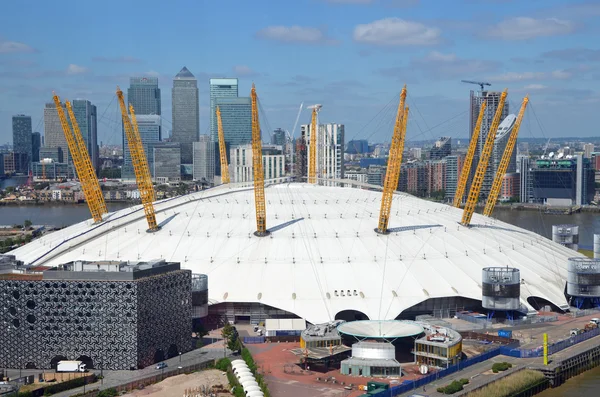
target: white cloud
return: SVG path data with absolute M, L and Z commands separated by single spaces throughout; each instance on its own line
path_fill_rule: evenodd
M 547 85 L 539 84 L 529 84 L 524 87 L 524 89 L 529 90 L 543 90 L 549 87 L 545 86 Z
M 28 45 L 20 42 L 10 41 L 5 41 L 0 38 L 0 53 L 29 53 L 36 52 L 36 50 Z
M 315 27 L 307 27 L 295 25 L 293 26 L 270 26 L 260 30 L 255 34 L 258 38 L 288 43 L 322 44 L 334 44 L 335 42 L 327 37 L 323 30 Z
M 81 66 L 74 64 L 69 64 L 68 68 L 67 69 L 67 74 L 70 75 L 74 75 L 83 74 L 88 72 L 88 69 L 82 66 Z
M 249 67 L 245 65 L 237 65 L 233 67 L 233 71 L 236 75 L 241 76 L 254 76 L 259 75 Z
M 491 38 L 506 40 L 525 40 L 540 37 L 545 37 L 561 35 L 565 35 L 574 32 L 576 27 L 571 21 L 554 18 L 537 19 L 528 17 L 517 17 L 509 19 L 503 21 L 494 26 L 490 26 L 486 31 L 485 36 Z
M 92 61 L 96 62 L 117 63 L 140 63 L 143 61 L 142 60 L 134 57 L 128 56 L 107 57 L 101 56 L 97 56 L 99 57 L 94 57 L 93 56 Z
M 397 18 L 386 18 L 367 24 L 360 24 L 355 27 L 353 37 L 355 41 L 361 43 L 385 46 L 408 46 L 412 45 L 421 46 L 434 45 L 441 42 L 441 33 L 440 29 L 433 27 L 428 27 L 418 22 L 409 21 Z
M 494 82 L 510 82 L 529 81 L 552 80 L 563 80 L 568 79 L 572 77 L 572 72 L 565 70 L 557 70 L 549 72 L 509 72 L 499 75 L 488 77 L 488 80 Z
M 431 51 L 428 55 L 424 57 L 424 60 L 429 61 L 451 62 L 455 62 L 459 58 L 457 58 L 456 54 L 452 53 L 448 54 L 444 54 L 440 52 L 436 51 Z

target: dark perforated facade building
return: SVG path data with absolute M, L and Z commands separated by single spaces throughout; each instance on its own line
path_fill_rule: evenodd
M 192 313 L 191 270 L 181 270 L 179 264 L 158 260 L 138 263 L 116 262 L 74 262 L 43 271 L 0 274 L 0 368 L 53 368 L 59 360 L 82 360 L 90 368 L 119 370 L 141 368 L 191 350 Z

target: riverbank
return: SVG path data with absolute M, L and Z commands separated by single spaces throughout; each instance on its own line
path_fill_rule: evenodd
M 24 200 L 20 201 L 16 200 L 14 201 L 0 201 L 0 206 L 21 206 L 25 207 L 36 206 L 44 206 L 48 207 L 57 206 L 83 206 L 87 207 L 87 203 L 84 201 L 79 202 L 55 200 L 51 201 L 46 201 Z M 125 203 L 131 206 L 141 203 L 139 200 L 124 200 L 116 199 L 114 200 L 104 200 L 108 203 L 114 203 L 121 204 Z

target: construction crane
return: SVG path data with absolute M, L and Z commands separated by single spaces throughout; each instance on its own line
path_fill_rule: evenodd
M 405 105 L 407 91 L 405 85 L 401 91 L 400 98 L 395 125 L 390 148 L 388 162 L 383 191 L 378 228 L 374 231 L 381 234 L 388 234 L 388 226 L 393 197 L 393 192 L 397 189 L 404 147 L 407 122 L 409 109 Z
M 56 94 L 53 94 L 53 98 L 65 137 L 73 162 L 75 169 L 80 181 L 86 202 L 87 202 L 90 212 L 95 223 L 102 221 L 102 209 L 99 202 L 95 198 L 95 194 L 93 186 L 93 181 L 90 180 L 89 174 L 89 170 L 86 170 L 86 164 L 83 158 L 83 152 L 79 148 L 66 116 L 62 105 L 59 98 Z
M 131 119 L 127 112 L 127 108 L 124 101 L 123 93 L 118 86 L 116 93 L 118 98 L 122 115 L 123 124 L 131 157 L 137 184 L 149 228 L 148 231 L 157 231 L 159 228 L 157 224 L 153 205 L 154 197 L 154 191 L 149 168 L 139 132 L 133 106 L 130 105 L 130 111 Z
M 296 120 L 295 121 L 291 134 L 287 131 L 286 131 L 291 144 L 290 170 L 290 172 L 293 178 L 295 176 L 295 172 L 294 164 L 295 166 L 294 151 L 294 146 L 295 146 L 294 142 L 295 132 L 304 104 L 304 102 L 303 101 L 300 105 Z
M 98 179 L 92 165 L 88 151 L 80 130 L 70 102 L 65 100 L 65 105 L 67 109 L 73 132 L 73 134 L 84 164 L 84 168 L 85 178 L 87 179 L 91 189 L 92 196 L 91 198 L 95 205 L 100 209 L 101 215 L 108 212 L 107 208 Z
M 461 80 L 461 82 L 471 84 L 475 84 L 480 86 L 481 87 L 481 91 L 484 91 L 484 86 L 490 86 L 492 85 L 488 82 L 483 82 L 467 80 Z
M 501 95 L 497 109 L 488 133 L 471 187 L 463 213 L 461 224 L 464 226 L 469 226 L 473 214 L 478 200 L 484 178 L 493 149 L 495 137 L 500 121 L 507 95 L 507 90 L 505 89 Z
M 251 93 L 252 115 L 252 138 L 253 160 L 253 167 L 255 202 L 257 230 L 254 234 L 259 237 L 267 236 L 269 233 L 266 227 L 266 210 L 264 188 L 264 177 L 262 155 L 262 148 L 261 133 L 258 114 L 258 107 L 256 90 L 253 82 Z
M 462 202 L 468 181 L 468 178 L 470 173 L 475 152 L 477 146 L 486 105 L 486 101 L 482 101 L 479 114 L 471 139 L 468 150 L 456 190 L 454 198 L 453 207 L 459 208 Z
M 317 151 L 318 117 L 318 113 L 323 106 L 319 104 L 315 104 L 306 108 L 311 109 L 312 110 L 310 137 L 309 149 L 310 148 L 309 162 L 308 177 L 308 183 L 315 184 L 317 179 L 316 176 L 317 169 L 316 165 L 317 159 Z
M 508 140 L 497 171 L 483 213 L 486 216 L 491 216 L 494 210 L 497 199 L 501 190 L 503 178 L 508 168 L 517 140 L 517 138 L 520 127 L 529 99 L 526 95 L 522 103 L 520 110 Z
M 218 129 L 219 151 L 220 155 L 221 173 L 221 182 L 224 184 L 230 184 L 230 176 L 228 166 L 226 151 L 226 147 L 221 115 L 220 109 L 217 105 L 216 109 L 216 113 Z

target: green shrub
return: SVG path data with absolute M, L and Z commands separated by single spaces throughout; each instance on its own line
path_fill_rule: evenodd
M 114 388 L 110 388 L 102 391 L 96 396 L 99 397 L 114 397 L 118 396 L 118 393 L 116 389 Z
M 469 380 L 465 378 L 462 378 L 458 381 L 462 384 L 465 385 L 469 383 Z
M 470 382 L 468 380 L 463 378 L 464 379 L 458 380 L 460 381 L 455 380 L 450 383 L 450 384 L 443 387 L 436 388 L 439 393 L 448 394 L 453 394 L 459 391 L 463 390 L 463 385 L 467 384 Z
M 231 361 L 227 358 L 222 358 L 218 360 L 215 365 L 215 368 L 220 370 L 222 371 L 226 371 L 229 367 L 231 365 Z
M 505 371 L 513 366 L 512 365 L 512 364 L 505 362 L 501 362 L 503 363 L 494 363 L 492 367 L 492 369 L 493 373 L 497 373 L 500 371 Z

